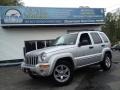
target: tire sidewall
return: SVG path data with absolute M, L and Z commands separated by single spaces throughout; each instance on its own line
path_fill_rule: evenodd
M 106 71 L 110 69 L 112 65 L 112 63 L 111 58 L 109 54 L 105 54 L 104 58 L 101 64 L 101 67 L 104 68 L 102 69 Z M 108 67 L 106 64 L 106 59 L 109 58 L 110 62 L 110 66 Z
M 74 70 L 72 66 L 68 63 L 66 61 L 62 61 L 57 63 L 56 64 L 52 74 L 52 78 L 55 84 L 60 85 L 64 85 L 68 84 L 72 81 L 73 77 L 73 70 Z M 70 75 L 68 80 L 64 82 L 60 82 L 55 79 L 54 74 L 55 68 L 59 65 L 64 65 L 68 67 L 70 71 Z

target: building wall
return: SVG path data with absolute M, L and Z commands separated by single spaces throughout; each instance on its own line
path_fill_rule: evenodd
M 100 27 L 98 26 L 87 26 L 89 27 L 84 26 L 80 27 L 82 26 L 77 27 L 73 26 L 75 27 L 70 26 L 72 27 L 29 27 L 25 28 L 27 27 L 22 28 L 24 27 L 14 28 L 2 28 L 0 25 L 0 61 L 6 60 L 21 59 L 23 58 L 23 53 L 24 41 L 29 40 L 40 40 L 53 39 L 57 37 L 66 33 L 68 32 L 66 31 L 73 32 L 74 30 L 77 31 L 84 29 L 88 29 L 93 30 L 91 29 L 100 30 Z

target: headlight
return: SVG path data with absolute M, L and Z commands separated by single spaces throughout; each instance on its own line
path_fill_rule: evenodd
M 41 56 L 41 60 L 44 61 L 46 59 L 47 55 L 46 53 L 42 53 Z

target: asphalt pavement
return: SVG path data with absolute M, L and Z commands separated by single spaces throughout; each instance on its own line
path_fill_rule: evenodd
M 110 70 L 106 72 L 102 70 L 99 66 L 91 66 L 83 68 L 80 69 L 75 71 L 74 78 L 72 82 L 68 85 L 64 86 L 57 86 L 53 83 L 51 81 L 49 77 L 42 78 L 36 79 L 38 80 L 31 79 L 28 75 L 23 73 L 20 68 L 20 66 L 8 67 L 1 67 L 0 70 L 0 90 L 120 90 L 120 52 L 116 51 L 114 52 L 113 53 L 113 61 L 112 68 Z

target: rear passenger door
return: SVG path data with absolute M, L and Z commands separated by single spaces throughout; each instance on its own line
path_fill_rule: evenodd
M 101 36 L 104 42 L 106 48 L 107 47 L 111 47 L 111 45 L 110 41 L 106 35 L 102 32 L 100 32 L 100 36 Z
M 102 52 L 102 51 L 105 46 L 100 36 L 97 32 L 90 32 L 91 37 L 93 42 L 94 49 L 93 50 L 94 53 L 93 58 L 94 56 L 93 61 L 94 62 L 99 62 L 101 60 Z

